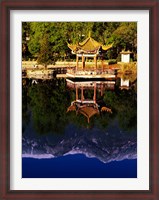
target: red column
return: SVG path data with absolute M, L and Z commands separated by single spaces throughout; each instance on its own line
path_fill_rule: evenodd
M 83 87 L 82 85 L 81 92 L 81 101 L 84 101 L 84 96 L 83 91 Z
M 103 90 L 104 88 L 103 83 L 101 83 L 101 96 L 103 96 Z
M 78 69 L 78 59 L 79 61 L 78 55 L 76 55 L 76 72 Z
M 85 68 L 85 58 L 83 54 L 82 55 L 82 70 L 86 69 Z
M 104 59 L 102 55 L 101 66 L 102 64 L 102 72 L 104 72 Z
M 97 55 L 95 55 L 94 57 L 95 69 L 95 73 L 97 70 Z
M 93 100 L 96 104 L 96 81 L 94 84 L 94 93 Z
M 76 102 L 78 99 L 78 88 L 76 84 Z

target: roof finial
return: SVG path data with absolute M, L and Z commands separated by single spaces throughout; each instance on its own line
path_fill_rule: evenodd
M 88 35 L 90 39 L 91 35 L 91 31 L 89 31 L 89 35 Z

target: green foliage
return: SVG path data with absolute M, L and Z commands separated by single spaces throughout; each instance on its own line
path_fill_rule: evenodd
M 138 72 L 137 71 L 137 64 L 135 63 L 124 63 L 122 64 L 121 64 L 120 68 L 120 72 L 124 72 L 123 73 L 128 70 L 132 71 L 134 73 Z
M 22 24 L 22 56 L 23 60 L 28 60 L 29 58 L 30 56 L 31 58 L 31 54 L 28 48 L 28 44 L 30 31 L 30 23 L 24 22 Z
M 44 65 L 45 67 L 49 64 L 52 64 L 53 62 L 53 58 L 54 58 L 52 53 L 51 46 L 48 39 L 48 34 L 45 34 L 43 39 L 40 43 L 40 50 L 38 56 L 37 63 L 40 64 Z
M 109 61 L 108 59 L 108 64 L 111 65 L 112 64 L 116 64 L 117 62 L 117 60 L 115 59 L 110 59 Z
M 109 38 L 109 42 L 113 42 L 114 51 L 118 56 L 121 51 L 121 50 L 126 49 L 124 50 L 129 50 L 136 54 L 137 50 L 137 23 L 135 22 L 122 22 L 112 34 L 113 35 Z
M 122 78 L 124 80 L 130 80 L 131 83 L 132 81 L 132 83 L 137 80 L 137 64 L 133 62 L 131 63 L 125 63 L 120 65 L 120 69 L 118 71 L 119 75 L 118 73 L 118 77 Z
M 136 54 L 137 48 L 137 23 L 133 22 L 23 22 L 22 29 L 23 43 L 27 46 L 23 49 L 27 49 L 25 51 L 31 54 L 31 57 L 37 58 L 42 57 L 42 53 L 44 49 L 48 51 L 45 51 L 47 55 L 44 60 L 49 60 L 45 64 L 51 63 L 51 61 L 56 62 L 56 60 L 63 60 L 73 58 L 70 50 L 67 45 L 67 43 L 71 43 L 76 44 L 79 42 L 81 42 L 88 37 L 90 31 L 92 37 L 103 44 L 108 44 L 113 43 L 113 48 L 110 49 L 105 56 L 106 59 L 116 59 L 123 48 L 132 51 Z M 26 34 L 29 39 L 29 41 L 26 41 Z M 47 48 L 44 47 L 46 43 Z M 23 52 L 23 58 L 25 55 Z

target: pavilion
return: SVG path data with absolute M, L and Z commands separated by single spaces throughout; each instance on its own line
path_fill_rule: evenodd
M 76 99 L 73 101 L 72 101 L 70 106 L 68 107 L 67 112 L 71 111 L 75 111 L 77 116 L 79 114 L 80 114 L 84 115 L 87 119 L 88 124 L 90 122 L 90 118 L 94 116 L 95 115 L 99 115 L 101 110 L 103 112 L 108 112 L 112 113 L 112 110 L 109 108 L 103 105 L 101 109 L 98 108 L 100 107 L 97 103 L 97 98 L 96 100 L 97 93 L 96 95 L 97 87 L 97 83 L 95 82 L 91 85 L 91 89 L 93 85 L 93 89 L 94 91 L 93 98 L 94 99 L 85 99 L 84 94 L 84 89 L 88 89 L 89 88 L 88 84 L 87 86 L 79 82 L 79 85 L 77 82 L 75 85 L 76 95 Z M 102 89 L 101 92 L 101 96 L 103 92 L 103 90 Z M 80 96 L 79 93 L 79 89 L 80 91 Z
M 89 37 L 84 40 L 84 41 L 77 44 L 68 44 L 68 47 L 71 49 L 72 53 L 72 54 L 76 54 L 76 66 L 74 70 L 68 70 L 67 75 L 68 77 L 79 78 L 103 78 L 108 77 L 108 73 L 106 73 L 104 72 L 104 68 L 103 59 L 101 59 L 101 62 L 102 70 L 99 70 L 97 64 L 97 59 L 99 55 L 100 51 L 105 51 L 109 50 L 112 46 L 112 44 L 108 45 L 104 45 L 98 42 L 91 37 L 89 32 Z M 93 58 L 94 62 L 92 62 L 93 64 L 93 66 L 89 67 L 91 69 L 86 69 L 86 58 Z M 114 74 L 109 74 L 109 77 L 112 78 L 114 77 Z M 82 66 L 79 66 L 80 60 L 82 61 Z

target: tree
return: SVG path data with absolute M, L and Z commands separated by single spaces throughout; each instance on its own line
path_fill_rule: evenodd
M 44 65 L 45 67 L 46 68 L 48 64 L 53 64 L 51 63 L 55 60 L 53 60 L 53 56 L 51 46 L 49 42 L 48 34 L 45 34 L 43 38 L 43 40 L 41 40 L 40 45 L 40 51 L 38 55 L 37 63 L 40 64 Z
M 37 58 L 42 55 L 38 52 L 43 52 L 43 46 L 48 45 L 48 50 L 52 53 L 53 61 L 64 59 L 66 55 L 71 55 L 71 51 L 68 47 L 67 43 L 76 44 L 79 42 L 81 42 L 88 37 L 89 32 L 91 32 L 91 36 L 96 40 L 103 44 L 108 44 L 113 43 L 113 48 L 107 51 L 107 59 L 113 58 L 117 58 L 120 54 L 121 49 L 128 49 L 136 54 L 137 52 L 137 22 L 31 22 L 29 23 L 23 24 L 23 35 L 25 35 L 26 30 L 29 30 L 29 36 L 30 40 L 28 42 L 28 49 L 32 56 Z M 46 36 L 48 40 L 48 44 L 46 41 Z M 29 25 L 29 29 L 25 28 Z M 50 60 L 50 54 L 48 58 Z
M 22 57 L 25 61 L 26 60 L 30 57 L 31 57 L 31 55 L 28 48 L 28 42 L 30 38 L 29 36 L 30 32 L 30 23 L 26 22 L 23 22 L 22 25 Z
M 113 51 L 112 53 L 114 54 L 113 57 L 116 53 L 116 56 L 120 55 L 121 50 L 129 50 L 133 52 L 135 55 L 137 52 L 137 23 L 135 22 L 122 22 L 116 29 L 112 34 L 112 35 L 108 40 L 111 42 L 113 42 Z

